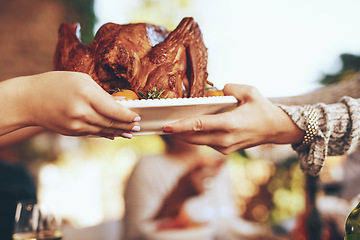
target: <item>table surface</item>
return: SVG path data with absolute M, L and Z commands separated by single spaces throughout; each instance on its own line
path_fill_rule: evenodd
M 100 240 L 98 239 L 105 240 L 121 240 L 122 238 L 122 230 L 123 226 L 121 220 L 114 220 L 112 221 L 107 221 L 103 222 L 98 225 L 90 227 L 80 228 L 75 228 L 68 225 L 69 226 L 64 226 L 63 229 L 64 235 L 63 240 Z

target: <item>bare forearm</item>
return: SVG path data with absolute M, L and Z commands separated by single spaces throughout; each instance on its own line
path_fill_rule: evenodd
M 27 103 L 31 100 L 31 96 L 27 94 L 27 101 L 26 98 L 26 94 L 23 90 L 28 86 L 24 86 L 27 84 L 24 77 L 20 77 L 4 81 L 0 83 L 0 120 L 0 135 L 8 133 L 26 126 L 29 124 L 26 120 L 26 109 L 28 109 Z
M 31 138 L 32 137 L 36 136 L 36 135 L 45 131 L 42 127 L 32 126 L 30 127 L 28 127 L 22 128 L 0 136 L 0 149 L 5 148 L 10 146 L 21 142 Z
M 131 132 L 140 130 L 138 121 L 141 119 L 138 114 L 116 102 L 114 98 L 103 89 L 87 75 L 82 73 L 76 72 L 55 71 L 34 75 L 10 79 L 0 83 L 0 136 L 18 129 L 29 126 L 40 126 L 46 129 L 57 132 L 64 135 L 75 136 L 95 135 L 112 139 L 117 136 L 132 138 Z

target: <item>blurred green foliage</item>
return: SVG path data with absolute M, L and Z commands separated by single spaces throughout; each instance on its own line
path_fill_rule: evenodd
M 305 177 L 304 173 L 300 169 L 298 159 L 295 157 L 291 157 L 282 162 L 276 165 L 276 170 L 274 174 L 270 180 L 267 186 L 269 191 L 273 194 L 273 200 L 274 204 L 271 210 L 271 222 L 275 225 L 280 224 L 284 221 L 295 216 L 305 208 L 304 189 L 305 182 L 304 184 Z
M 67 8 L 67 12 L 66 21 L 71 22 L 79 22 L 81 27 L 81 41 L 86 44 L 90 43 L 93 39 L 94 37 L 94 26 L 96 21 L 96 17 L 94 11 L 94 0 L 62 0 Z
M 323 78 L 320 81 L 320 83 L 326 85 L 340 82 L 344 82 L 350 80 L 356 75 L 360 73 L 360 56 L 355 55 L 346 53 L 340 55 L 340 59 L 341 61 L 342 67 L 337 73 L 331 74 L 325 74 Z
M 251 221 L 267 222 L 273 226 L 280 227 L 285 220 L 292 219 L 305 209 L 304 187 L 304 174 L 300 169 L 297 157 L 290 157 L 276 164 L 268 160 L 250 157 L 244 150 L 228 155 L 228 163 L 230 168 L 231 178 L 235 185 L 236 199 L 240 209 L 240 215 Z M 263 215 L 261 215 L 255 210 L 261 207 Z

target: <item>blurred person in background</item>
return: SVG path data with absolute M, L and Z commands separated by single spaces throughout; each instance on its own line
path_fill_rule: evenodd
M 231 229 L 229 222 L 238 221 L 238 225 L 249 231 L 249 235 L 266 233 L 266 228 L 242 220 L 239 216 L 231 181 L 226 163 L 223 156 L 215 151 L 205 152 L 198 146 L 189 144 L 178 140 L 168 135 L 163 135 L 162 137 L 166 144 L 165 154 L 159 154 L 142 157 L 136 165 L 128 181 L 125 192 L 125 211 L 124 224 L 125 234 L 124 239 L 129 240 L 147 239 L 148 229 L 148 224 L 156 223 L 157 230 L 184 230 L 199 227 L 203 224 L 213 227 L 213 239 L 247 239 L 245 234 L 241 237 L 241 229 L 233 236 L 235 229 Z

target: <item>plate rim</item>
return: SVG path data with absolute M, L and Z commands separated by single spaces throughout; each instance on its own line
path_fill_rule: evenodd
M 150 108 L 182 106 L 200 105 L 217 104 L 233 104 L 239 101 L 233 96 L 211 96 L 209 97 L 204 97 L 182 98 L 178 98 L 156 99 L 152 99 L 130 100 L 115 100 L 124 106 L 131 108 Z

